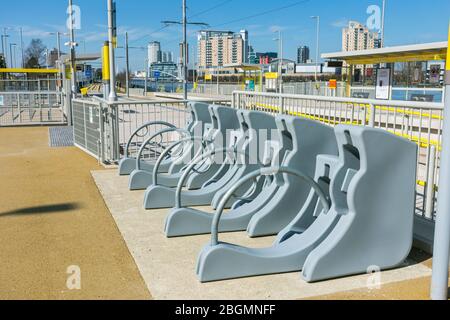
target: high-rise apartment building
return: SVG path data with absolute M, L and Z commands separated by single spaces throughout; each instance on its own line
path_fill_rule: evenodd
M 240 33 L 243 40 L 243 63 L 248 63 L 249 61 L 250 46 L 249 43 L 249 34 L 247 30 L 241 30 Z
M 162 57 L 161 46 L 160 42 L 154 41 L 155 42 L 150 42 L 148 46 L 148 65 L 150 66 L 155 63 L 161 62 L 162 61 Z
M 161 62 L 166 63 L 172 63 L 174 62 L 173 57 L 173 53 L 169 51 L 163 51 L 162 53 L 162 57 Z
M 198 37 L 198 62 L 199 68 L 219 67 L 230 64 L 240 64 L 245 63 L 248 59 L 249 48 L 248 45 L 248 35 L 247 31 L 243 30 L 239 33 L 235 33 L 230 31 L 220 31 L 204 30 L 199 32 Z
M 350 21 L 348 27 L 343 29 L 342 46 L 343 51 L 354 51 L 372 49 L 379 47 L 379 33 L 370 31 L 367 27 L 360 23 L 355 21 Z
M 297 51 L 297 63 L 302 64 L 303 64 L 307 63 L 310 58 L 310 50 L 308 46 L 300 46 Z

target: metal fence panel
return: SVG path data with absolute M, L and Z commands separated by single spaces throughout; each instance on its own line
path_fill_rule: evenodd
M 39 124 L 61 124 L 66 123 L 66 114 L 64 109 L 63 94 L 59 92 L 50 91 L 32 92 L 18 91 L 20 92 L 0 92 L 0 126 L 34 125 Z
M 98 159 L 102 159 L 101 148 L 101 132 L 100 128 L 101 124 L 101 105 L 98 103 L 80 100 L 73 100 L 72 108 L 73 110 L 74 143 L 78 147 L 82 149 Z

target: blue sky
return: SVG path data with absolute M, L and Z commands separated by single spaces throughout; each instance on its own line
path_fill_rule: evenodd
M 371 5 L 381 5 L 381 0 L 282 0 L 262 0 L 254 1 L 232 0 L 188 0 L 188 16 L 195 22 L 205 22 L 218 29 L 237 31 L 244 28 L 249 30 L 251 43 L 257 51 L 277 51 L 277 45 L 273 40 L 274 36 L 273 31 L 280 29 L 283 31 L 285 57 L 295 59 L 297 45 L 309 45 L 315 55 L 315 23 L 309 16 L 321 15 L 321 53 L 341 50 L 341 30 L 348 20 L 355 20 L 365 23 L 368 17 L 367 8 Z M 386 31 L 386 46 L 439 41 L 445 41 L 450 15 L 450 0 L 387 0 Z M 161 20 L 181 20 L 181 0 L 116 0 L 118 9 L 119 44 L 123 43 L 124 31 L 130 32 L 130 46 L 145 46 L 151 40 L 160 41 L 164 51 L 172 51 L 178 57 L 178 44 L 181 38 L 181 28 L 177 26 L 162 29 Z M 11 42 L 20 43 L 17 30 L 23 26 L 25 46 L 33 38 L 42 38 L 48 47 L 56 47 L 56 38 L 47 32 L 65 31 L 67 0 L 16 0 L 14 1 L 2 1 L 0 13 L 0 28 L 9 27 L 8 32 L 11 36 Z M 102 43 L 106 38 L 107 29 L 106 0 L 73 0 L 81 9 L 81 29 L 76 31 L 77 40 L 81 43 L 78 51 L 99 52 Z M 145 54 L 143 50 L 133 49 L 131 65 L 133 69 L 143 69 Z M 197 27 L 190 27 L 189 38 L 191 48 L 195 48 Z M 123 68 L 124 62 L 122 50 L 117 50 L 119 68 Z M 262 13 L 297 3 L 287 8 L 266 14 Z

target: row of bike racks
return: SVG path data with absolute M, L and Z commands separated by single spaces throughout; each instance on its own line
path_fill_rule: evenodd
M 404 262 L 412 247 L 416 175 L 417 145 L 383 130 L 365 127 L 342 125 L 333 128 L 312 120 L 284 115 L 273 116 L 263 112 L 190 102 L 191 122 L 184 128 L 176 128 L 169 123 L 153 122 L 139 128 L 131 138 L 126 150 L 126 157 L 121 161 L 119 171 L 120 175 L 130 175 L 130 190 L 145 189 L 144 205 L 146 209 L 170 209 L 164 227 L 167 237 L 184 237 L 202 234 L 211 234 L 211 241 L 199 254 L 196 271 L 200 281 L 205 282 L 268 274 L 301 271 L 304 279 L 311 282 L 379 270 L 395 268 Z M 277 236 L 272 247 L 255 249 L 222 242 L 218 239 L 221 232 L 246 231 L 249 237 Z M 136 156 L 132 156 L 129 148 L 136 136 L 142 136 L 148 134 Z M 147 161 L 141 157 L 144 149 L 160 148 L 158 161 Z M 170 132 L 178 134 L 178 140 L 165 147 L 155 140 Z M 201 210 L 199 206 L 210 206 L 215 210 L 214 214 Z M 166 127 L 154 133 L 148 128 L 156 125 Z

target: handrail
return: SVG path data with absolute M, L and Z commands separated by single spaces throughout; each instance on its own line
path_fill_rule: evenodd
M 313 188 L 318 195 L 321 201 L 325 211 L 329 211 L 331 205 L 329 200 L 319 184 L 310 177 L 300 171 L 286 167 L 273 167 L 269 168 L 263 168 L 251 173 L 244 177 L 231 187 L 226 193 L 220 201 L 213 219 L 211 230 L 211 245 L 216 247 L 219 243 L 219 226 L 220 220 L 226 205 L 230 199 L 239 188 L 247 182 L 256 178 L 260 176 L 265 176 L 277 174 L 281 173 L 293 175 L 303 180 Z
M 0 91 L 0 94 L 4 95 L 13 94 L 17 95 L 18 94 L 23 94 L 21 95 L 27 94 L 25 95 L 32 94 L 44 94 L 61 95 L 64 93 L 62 92 L 54 91 L 50 91 L 46 90 L 48 91 Z
M 232 93 L 235 95 L 242 95 L 263 97 L 282 98 L 300 99 L 307 100 L 311 100 L 333 102 L 350 103 L 364 105 L 379 105 L 386 106 L 401 107 L 421 109 L 431 109 L 444 110 L 444 103 L 427 102 L 423 102 L 392 100 L 383 100 L 369 99 L 353 98 L 331 97 L 320 96 L 306 95 L 282 94 L 265 93 L 255 92 L 240 91 L 236 91 Z
M 131 105 L 150 104 L 148 105 L 155 104 L 155 105 L 162 104 L 185 104 L 191 102 L 201 102 L 205 103 L 212 102 L 232 102 L 228 99 L 210 99 L 198 101 L 194 100 L 176 100 L 172 99 L 168 100 L 136 100 L 130 101 L 126 100 L 120 101 L 115 101 L 111 102 L 102 98 L 95 96 L 94 95 L 93 99 L 110 106 L 123 105 Z

